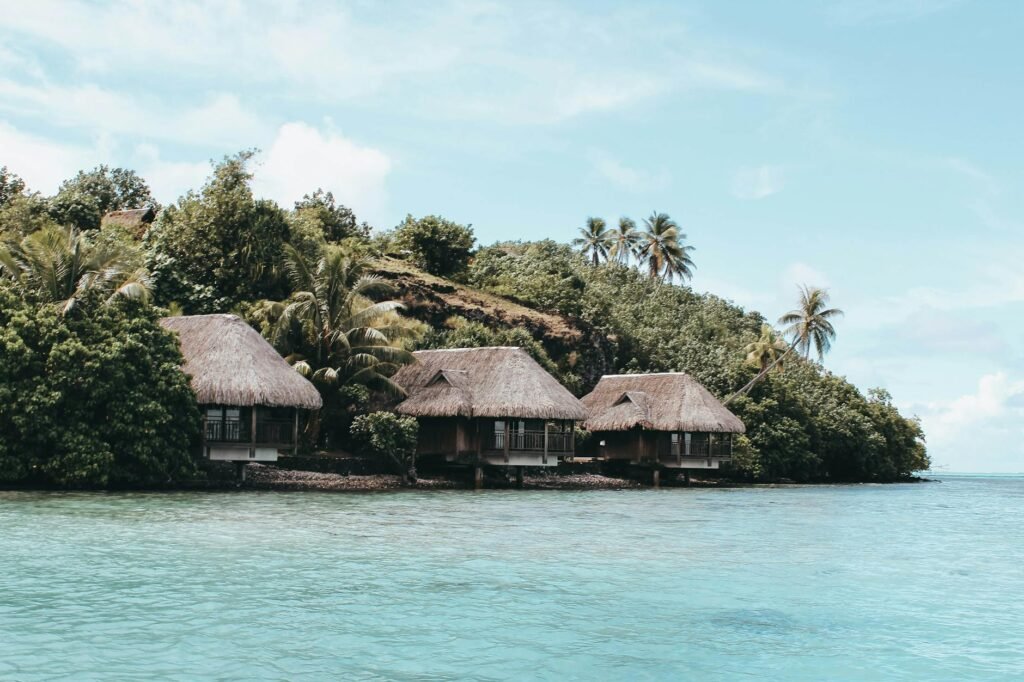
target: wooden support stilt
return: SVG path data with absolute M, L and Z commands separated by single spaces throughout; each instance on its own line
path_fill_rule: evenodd
M 654 466 L 653 471 L 652 478 L 653 488 L 660 488 L 660 468 Z
M 688 470 L 684 470 L 684 482 L 687 487 L 690 485 L 690 476 Z
M 483 483 L 484 479 L 483 474 L 483 469 L 481 464 L 477 463 L 474 473 L 474 489 L 479 490 L 483 488 Z
M 524 472 L 523 467 L 516 467 L 516 488 L 523 488 L 524 478 Z

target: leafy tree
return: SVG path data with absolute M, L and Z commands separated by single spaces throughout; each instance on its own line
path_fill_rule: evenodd
M 351 426 L 351 436 L 357 448 L 391 464 L 410 483 L 415 483 L 417 478 L 415 465 L 418 434 L 418 422 L 414 418 L 407 416 L 400 416 L 390 412 L 374 412 L 355 417 Z
M 0 480 L 69 487 L 158 485 L 194 476 L 196 463 L 191 448 L 198 438 L 199 412 L 187 378 L 180 370 L 181 359 L 176 338 L 159 327 L 154 310 L 138 302 L 123 299 L 106 306 L 94 294 L 87 294 L 81 305 L 61 316 L 53 304 L 28 303 L 0 286 L 0 434 Z
M 627 217 L 620 217 L 617 228 L 610 231 L 612 243 L 609 256 L 621 264 L 627 265 L 631 258 L 638 257 L 641 240 L 641 235 L 636 229 L 635 221 Z
M 16 197 L 23 195 L 26 191 L 26 185 L 24 181 L 21 177 L 9 170 L 7 166 L 0 166 L 0 208 L 6 206 L 9 201 Z
M 296 202 L 293 213 L 315 221 L 321 226 L 323 238 L 329 242 L 339 242 L 352 237 L 363 239 L 368 238 L 372 229 L 368 223 L 364 222 L 359 224 L 353 211 L 344 205 L 336 204 L 333 193 L 318 188 L 313 194 L 306 194 L 301 201 Z
M 784 333 L 792 339 L 795 347 L 805 358 L 809 358 L 812 345 L 821 361 L 837 335 L 831 320 L 844 315 L 843 310 L 828 307 L 830 295 L 823 289 L 804 285 L 799 287 L 800 295 L 799 307 L 783 315 L 779 320 L 779 324 L 788 325 Z
M 105 165 L 101 165 L 90 171 L 81 171 L 73 178 L 64 182 L 51 201 L 51 212 L 55 220 L 62 225 L 71 225 L 83 231 L 99 229 L 102 217 L 110 211 L 145 207 L 158 205 L 145 181 L 132 170 L 121 168 L 111 168 Z
M 404 390 L 389 378 L 400 366 L 414 361 L 405 345 L 419 334 L 420 327 L 402 318 L 399 313 L 404 307 L 400 302 L 388 300 L 374 302 L 371 297 L 388 295 L 391 291 L 390 284 L 369 273 L 369 261 L 351 255 L 342 247 L 328 246 L 317 264 L 308 263 L 294 247 L 286 245 L 285 269 L 294 291 L 287 299 L 275 302 L 263 300 L 257 313 L 267 337 L 300 373 L 310 378 L 325 398 L 325 414 L 348 407 L 340 390 L 357 384 L 393 395 L 402 395 Z
M 0 246 L 0 275 L 8 279 L 16 290 L 26 299 L 44 303 L 57 303 L 65 314 L 90 293 L 102 296 L 108 304 L 118 298 L 148 299 L 148 279 L 144 270 L 134 267 L 136 262 L 129 250 L 116 244 L 94 244 L 75 229 L 50 226 L 31 234 L 13 246 Z
M 602 218 L 588 217 L 584 226 L 578 229 L 580 236 L 573 240 L 572 244 L 579 248 L 584 257 L 589 257 L 595 267 L 603 260 L 607 261 L 614 245 L 612 231 L 608 230 L 605 222 Z
M 280 298 L 286 295 L 281 270 L 284 248 L 289 236 L 289 225 L 284 212 L 272 201 L 255 199 L 251 190 L 252 175 L 246 167 L 254 152 L 246 151 L 226 158 L 214 167 L 213 173 L 199 193 L 190 191 L 174 205 L 167 207 L 147 233 L 144 242 L 147 252 L 146 265 L 151 274 L 157 301 L 162 304 L 177 302 L 188 313 L 220 312 L 246 302 L 267 298 Z
M 0 239 L 18 240 L 34 232 L 49 226 L 57 226 L 50 215 L 48 201 L 37 193 L 31 194 L 15 194 L 0 206 Z
M 693 251 L 693 247 L 684 244 L 686 235 L 681 233 L 677 224 L 667 214 L 652 212 L 651 216 L 644 220 L 645 228 L 640 237 L 639 258 L 646 262 L 651 278 L 661 278 L 670 283 L 678 276 L 682 281 L 692 278 L 692 270 L 695 266 L 689 254 Z
M 585 262 L 581 255 L 566 245 L 549 240 L 537 242 L 503 242 L 482 249 L 477 253 L 467 274 L 467 282 L 473 286 L 520 301 L 535 308 L 576 316 L 581 312 L 580 302 L 585 283 L 580 275 L 581 267 Z
M 434 275 L 446 277 L 456 276 L 464 272 L 469 262 L 475 240 L 471 225 L 462 225 L 435 215 L 430 215 L 415 220 L 411 215 L 407 215 L 404 221 L 395 228 L 393 246 L 401 254 L 410 259 L 419 267 Z

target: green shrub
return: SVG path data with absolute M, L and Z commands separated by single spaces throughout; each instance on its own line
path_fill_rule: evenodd
M 461 274 L 467 268 L 475 239 L 471 226 L 464 226 L 437 216 L 432 215 L 417 219 L 408 214 L 404 221 L 395 228 L 392 248 L 396 249 L 400 255 L 409 259 L 422 269 L 437 276 L 450 277 Z
M 353 420 L 350 432 L 355 445 L 361 451 L 391 464 L 412 483 L 416 481 L 415 458 L 418 434 L 418 423 L 413 417 L 401 416 L 388 412 L 376 412 L 358 416 Z

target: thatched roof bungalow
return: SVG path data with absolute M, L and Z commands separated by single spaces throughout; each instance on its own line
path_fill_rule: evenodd
M 487 347 L 477 348 L 418 351 L 413 354 L 418 362 L 401 368 L 393 380 L 406 390 L 408 397 L 395 408 L 397 412 L 416 417 L 420 423 L 419 454 L 443 456 L 450 461 L 517 466 L 555 466 L 560 456 L 572 455 L 574 423 L 586 419 L 586 411 L 578 400 L 520 347 Z
M 720 462 L 731 458 L 733 435 L 745 432 L 744 424 L 692 376 L 684 373 L 613 375 L 603 377 L 592 392 L 581 400 L 589 412 L 584 427 L 596 435 L 600 443 L 600 453 L 604 458 L 628 460 L 634 463 L 655 463 L 676 468 L 718 468 Z
M 111 211 L 104 215 L 101 221 L 101 225 L 118 225 L 125 228 L 137 239 L 143 238 L 156 217 L 156 211 L 151 205 L 142 208 Z
M 210 459 L 241 461 L 276 461 L 279 450 L 296 448 L 299 410 L 316 410 L 322 406 L 321 397 L 315 387 L 292 368 L 258 332 L 237 316 L 222 314 L 162 318 L 161 325 L 179 336 L 184 363 L 183 370 L 189 376 L 203 415 L 203 452 Z

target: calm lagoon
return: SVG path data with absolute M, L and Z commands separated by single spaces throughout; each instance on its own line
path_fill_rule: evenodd
M 366 494 L 256 493 L 97 494 L 0 492 L 0 679 L 483 679 L 738 679 L 1007 679 L 1024 677 L 1024 478 L 944 476 L 939 483 L 704 490 L 412 492 Z

